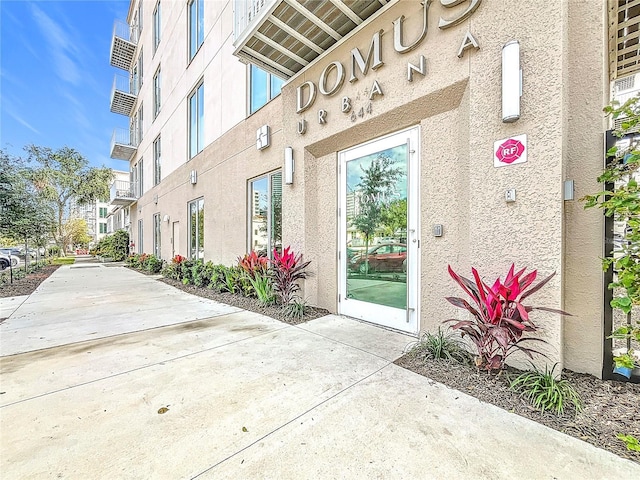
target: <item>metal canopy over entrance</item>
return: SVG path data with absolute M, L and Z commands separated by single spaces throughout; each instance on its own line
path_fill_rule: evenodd
M 234 39 L 235 55 L 245 62 L 255 64 L 279 77 L 287 79 L 294 75 L 355 28 L 387 4 L 390 0 L 329 0 L 325 1 L 309 0 L 235 0 Z

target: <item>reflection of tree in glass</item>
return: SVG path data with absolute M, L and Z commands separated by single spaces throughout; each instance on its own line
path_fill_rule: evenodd
M 385 228 L 385 235 L 393 236 L 400 231 L 405 231 L 407 226 L 407 198 L 396 200 L 382 207 L 380 222 Z
M 394 159 L 381 154 L 374 158 L 367 168 L 362 167 L 363 173 L 357 188 L 361 193 L 359 200 L 359 211 L 353 220 L 353 226 L 364 235 L 365 243 L 365 272 L 368 273 L 369 267 L 368 257 L 370 241 L 381 223 L 382 211 L 384 207 L 383 199 L 391 197 L 395 190 L 395 182 L 404 174 L 401 169 L 393 167 Z
M 199 207 L 198 230 L 198 258 L 204 258 L 204 223 L 205 219 L 204 214 L 204 202 L 202 199 L 199 203 Z

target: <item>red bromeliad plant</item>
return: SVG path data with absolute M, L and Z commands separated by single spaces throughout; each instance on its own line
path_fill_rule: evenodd
M 567 313 L 560 310 L 543 307 L 526 306 L 522 304 L 525 299 L 542 288 L 554 276 L 555 272 L 532 287 L 537 275 L 537 270 L 524 274 L 526 268 L 514 273 L 515 268 L 513 263 L 503 283 L 499 277 L 491 287 L 482 281 L 476 269 L 472 267 L 473 281 L 455 273 L 449 265 L 448 272 L 473 301 L 474 306 L 464 299 L 456 297 L 446 297 L 448 301 L 457 307 L 465 309 L 473 315 L 474 320 L 460 320 L 452 319 L 445 322 L 455 322 L 452 328 L 461 330 L 463 338 L 466 334 L 477 348 L 476 366 L 489 372 L 503 369 L 506 357 L 518 350 L 533 358 L 533 353 L 545 355 L 535 350 L 520 344 L 525 341 L 538 341 L 546 343 L 544 339 L 523 337 L 523 332 L 535 332 L 537 328 L 530 318 L 529 313 L 533 310 L 542 310 L 567 315 Z
M 267 272 L 269 264 L 269 261 L 267 257 L 258 256 L 258 255 L 254 250 L 249 253 L 238 257 L 238 266 L 249 275 L 250 278 L 255 279 L 256 274 L 265 275 Z
M 301 290 L 297 280 L 306 279 L 309 274 L 305 270 L 307 266 L 311 263 L 310 261 L 302 262 L 302 254 L 294 254 L 288 246 L 280 255 L 275 248 L 273 252 L 272 269 L 272 276 L 274 284 L 274 290 L 278 297 L 282 305 L 287 305 L 293 300 L 295 293 Z
M 175 255 L 172 259 L 172 263 L 177 264 L 179 264 L 183 262 L 186 258 L 180 255 Z

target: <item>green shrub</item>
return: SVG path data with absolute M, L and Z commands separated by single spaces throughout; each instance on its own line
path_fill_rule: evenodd
M 129 251 L 129 234 L 124 230 L 119 230 L 113 234 L 106 236 L 97 243 L 95 250 L 97 255 L 103 257 L 110 258 L 116 261 L 123 261 L 127 258 Z
M 510 382 L 510 388 L 515 391 L 520 392 L 533 406 L 541 411 L 550 410 L 559 415 L 564 414 L 564 409 L 567 404 L 571 404 L 577 413 L 582 410 L 582 400 L 579 394 L 567 380 L 555 378 L 554 371 L 557 364 L 555 364 L 550 372 L 546 366 L 544 373 L 536 369 L 523 373 Z
M 632 435 L 617 434 L 616 437 L 624 442 L 627 449 L 631 451 L 640 452 L 640 441 Z
M 461 363 L 468 363 L 470 359 L 470 355 L 466 350 L 463 342 L 449 331 L 444 331 L 439 327 L 436 333 L 426 332 L 422 335 L 420 339 L 413 347 L 410 351 L 410 354 L 418 358 L 425 359 L 439 359 L 452 360 Z
M 144 264 L 144 269 L 150 273 L 154 274 L 159 273 L 162 269 L 163 265 L 163 261 L 154 255 L 149 255 L 146 260 Z
M 245 274 L 245 278 L 249 281 L 256 296 L 261 305 L 272 305 L 277 300 L 273 289 L 273 285 L 271 277 L 265 273 L 254 272 L 253 277 Z
M 309 307 L 307 302 L 305 300 L 298 298 L 294 298 L 292 301 L 283 307 L 283 310 L 286 316 L 292 318 L 296 319 L 301 320 L 304 316 Z

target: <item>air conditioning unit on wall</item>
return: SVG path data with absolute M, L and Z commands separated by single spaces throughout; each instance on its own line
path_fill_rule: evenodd
M 640 94 L 640 73 L 635 74 L 620 78 L 615 80 L 612 84 L 611 99 L 617 101 L 621 106 L 628 100 L 639 94 Z M 628 118 L 621 116 L 612 121 L 611 129 L 612 128 L 616 130 L 621 128 L 622 123 Z

